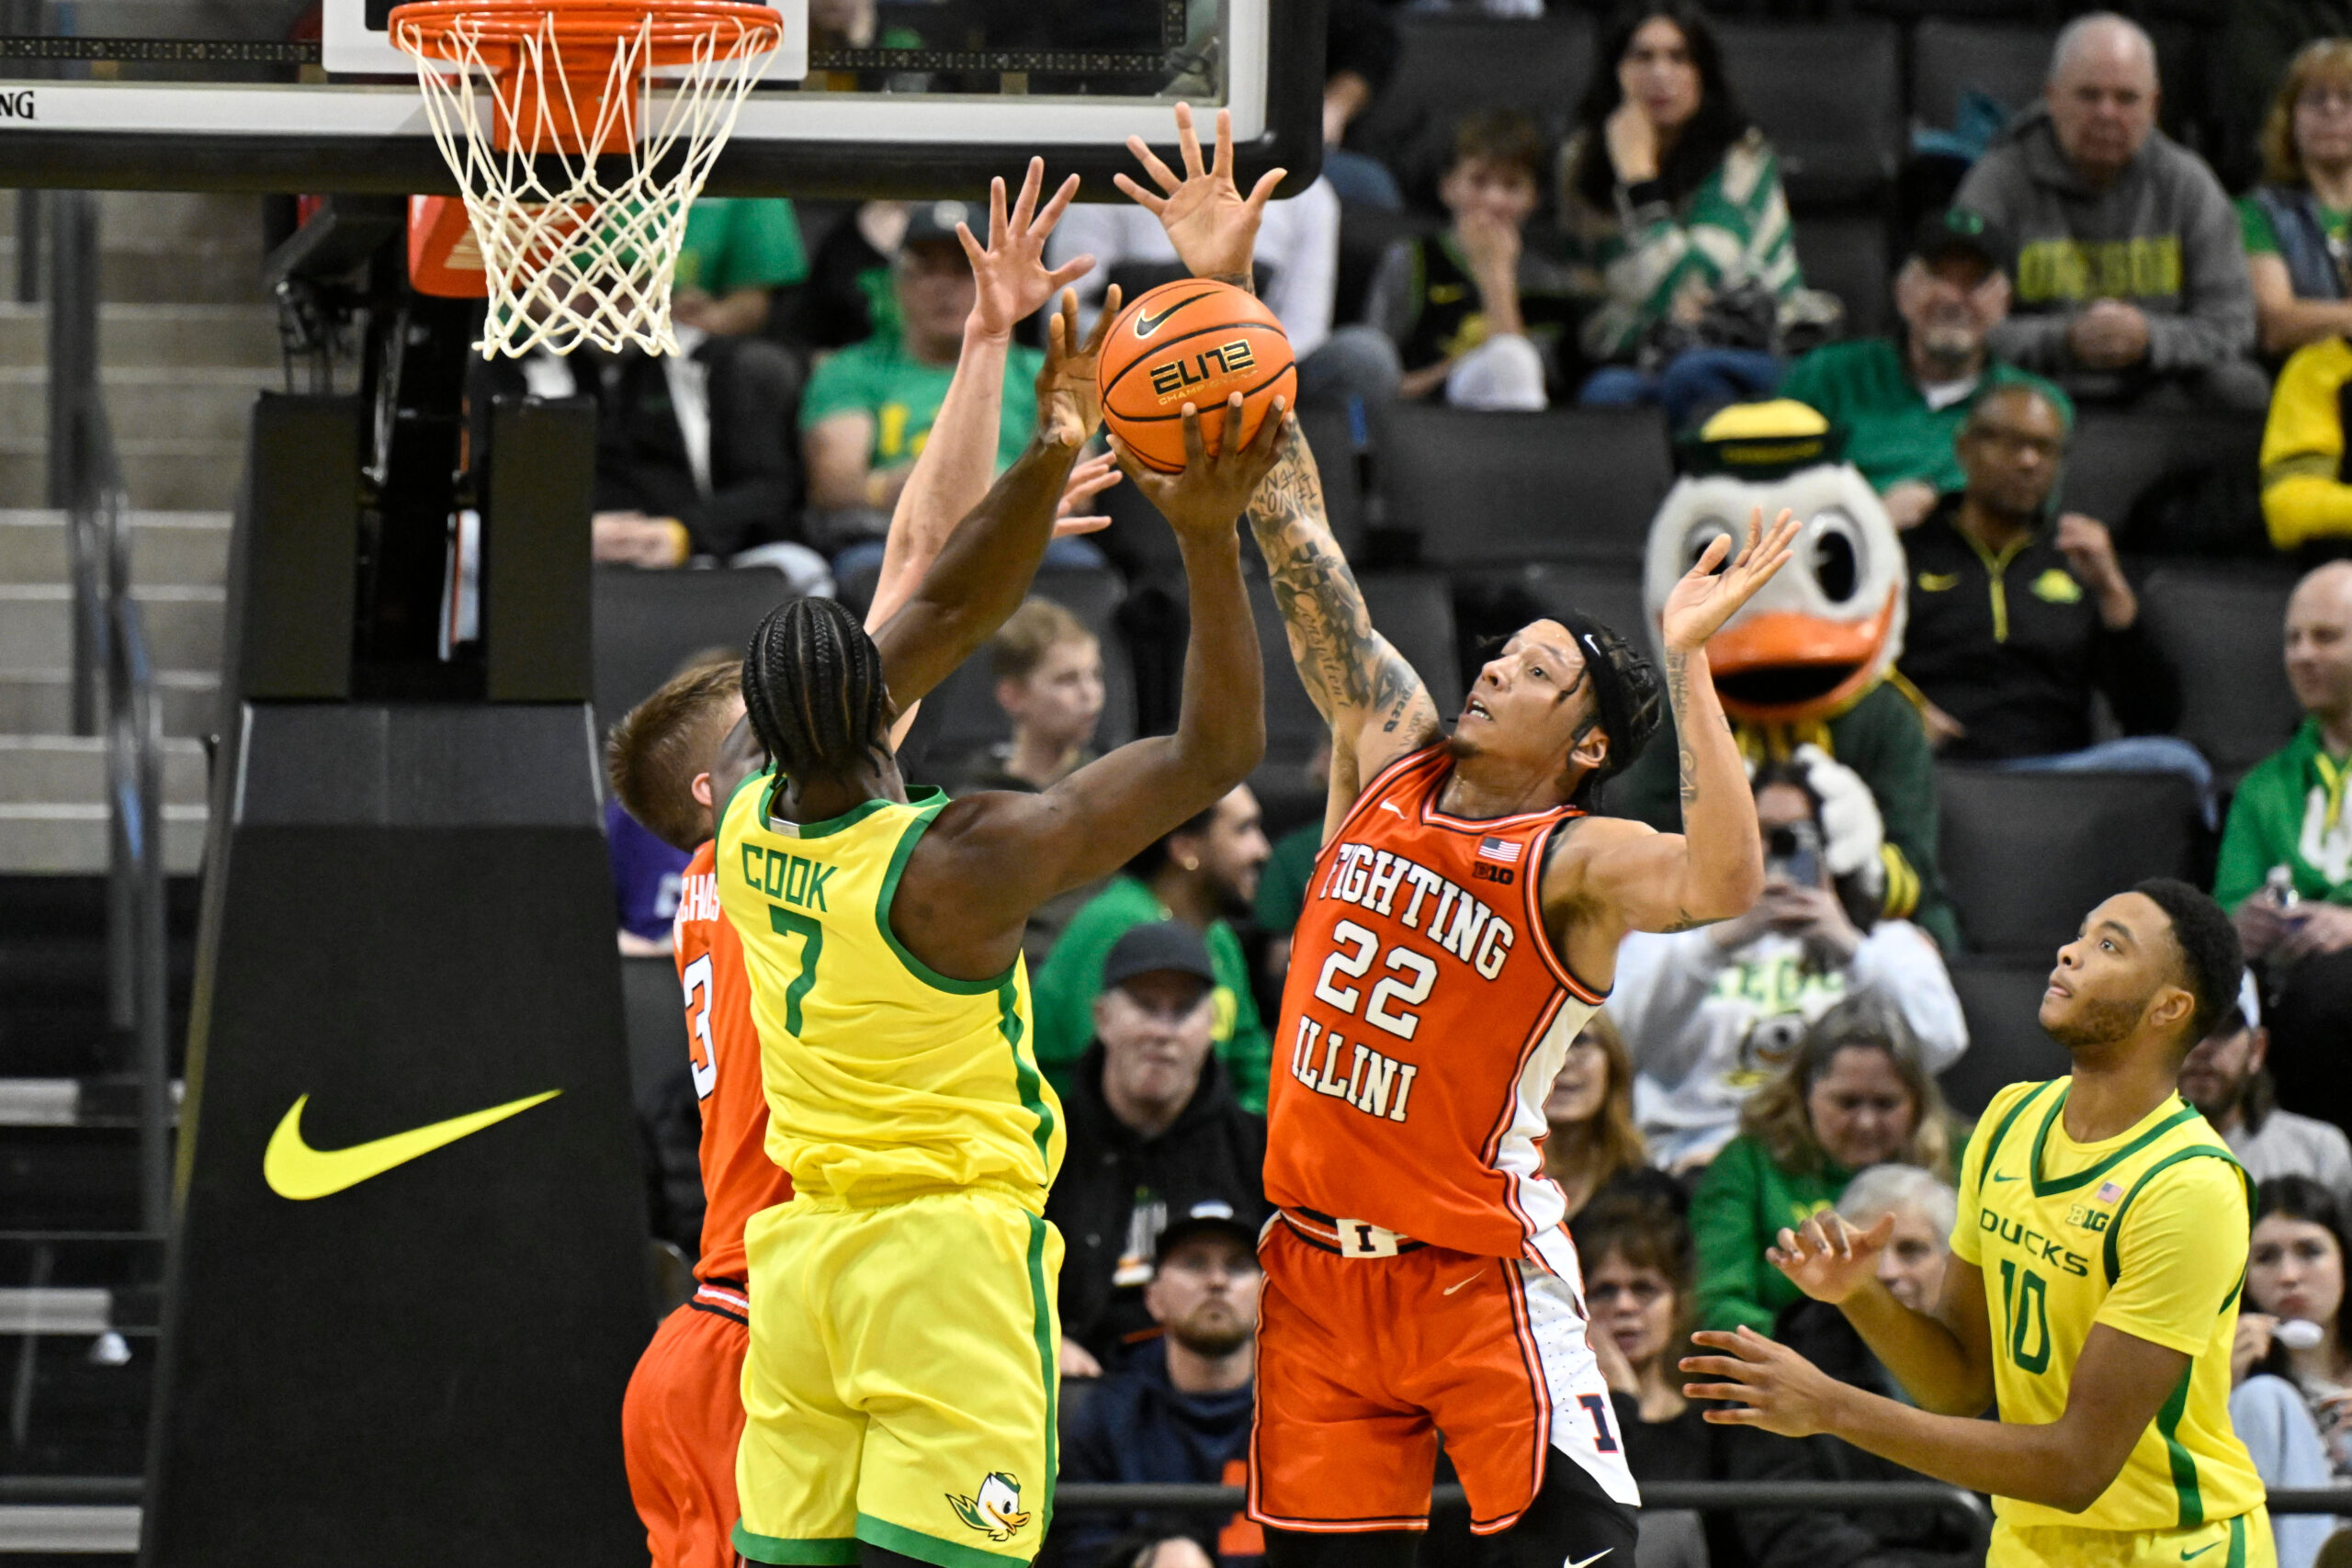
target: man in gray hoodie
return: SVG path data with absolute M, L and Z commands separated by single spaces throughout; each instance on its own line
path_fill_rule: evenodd
M 2154 46 L 2138 25 L 2108 12 L 2080 17 L 2060 31 L 2041 105 L 2017 120 L 1970 171 L 1954 202 L 2000 223 L 2018 242 L 2013 311 L 1988 337 L 1998 355 L 2057 379 L 2077 400 L 2114 404 L 2143 399 L 2259 409 L 2267 402 L 2268 382 L 2251 357 L 2255 338 L 2254 301 L 2237 223 L 2221 184 L 2202 160 L 2154 129 L 2160 93 Z

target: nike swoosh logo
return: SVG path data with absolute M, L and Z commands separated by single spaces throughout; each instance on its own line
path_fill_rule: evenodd
M 276 1194 L 292 1201 L 314 1200 L 344 1190 L 556 1097 L 562 1090 L 555 1089 L 342 1149 L 322 1151 L 311 1147 L 303 1138 L 300 1121 L 309 1095 L 299 1096 L 276 1129 L 266 1149 L 263 1168 L 266 1182 Z
M 2187 1561 L 2201 1555 L 2205 1552 L 2214 1549 L 2220 1542 L 2211 1542 L 2205 1546 L 2193 1551 L 2184 1549 L 2180 1554 L 2183 1561 Z
M 1483 1277 L 1484 1270 L 1482 1269 L 1451 1286 L 1446 1288 L 1442 1292 L 1442 1295 L 1450 1296 Z
M 1207 296 L 1209 291 L 1204 290 L 1169 304 L 1157 313 L 1139 311 L 1133 325 L 1134 335 L 1139 339 L 1148 338 L 1171 316 L 1186 305 Z
M 1402 810 L 1392 802 L 1384 801 L 1380 804 L 1382 808 L 1396 815 L 1401 818 L 1409 820 Z
M 1996 1173 L 1992 1179 L 1996 1183 L 2009 1182 L 2020 1179 L 2018 1175 Z
M 1611 1549 L 1604 1549 L 1600 1552 L 1580 1562 L 1567 1563 L 1566 1568 L 1590 1568 L 1590 1565 L 1598 1562 L 1603 1558 L 1610 1555 Z

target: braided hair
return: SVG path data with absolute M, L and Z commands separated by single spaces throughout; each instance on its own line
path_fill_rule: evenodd
M 1592 716 L 1577 730 L 1570 749 L 1596 726 L 1607 734 L 1609 744 L 1603 761 L 1579 781 L 1570 803 L 1590 807 L 1606 784 L 1632 766 L 1661 726 L 1664 696 L 1656 666 L 1615 631 L 1571 608 L 1556 617 L 1573 637 L 1583 658 L 1595 699 Z
M 782 776 L 802 780 L 847 778 L 865 761 L 887 761 L 890 707 L 879 650 L 849 610 L 831 599 L 803 597 L 788 601 L 768 613 L 751 639 L 742 664 L 741 687 L 749 724 Z

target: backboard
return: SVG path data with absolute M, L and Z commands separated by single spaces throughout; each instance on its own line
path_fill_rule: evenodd
M 1080 172 L 1091 199 L 1110 198 L 1109 175 L 1132 168 L 1125 138 L 1171 141 L 1170 104 L 1231 107 L 1244 176 L 1280 163 L 1300 186 L 1319 165 L 1324 8 L 1321 0 L 779 0 L 787 44 L 770 61 L 706 187 L 710 194 L 830 197 L 969 195 L 1035 151 L 1055 175 Z M 386 18 L 396 0 L 0 0 L 0 186 L 444 194 L 456 188 L 431 136 L 411 62 L 390 45 Z

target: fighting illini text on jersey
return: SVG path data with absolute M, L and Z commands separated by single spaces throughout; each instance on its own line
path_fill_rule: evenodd
M 762 1077 L 761 1045 L 752 1019 L 741 942 L 720 907 L 715 874 L 716 840 L 701 845 L 684 874 L 673 943 L 684 999 L 693 1083 L 701 1109 L 700 1164 L 707 1200 L 695 1278 L 740 1286 L 745 1276 L 743 1226 L 753 1213 L 792 1199 L 792 1180 L 765 1153 L 769 1114 Z
M 1563 1229 L 1566 1199 L 1542 1168 L 1543 1105 L 1570 1043 L 1603 999 L 1566 970 L 1544 929 L 1538 884 L 1551 835 L 1581 811 L 1565 807 L 1477 822 L 1446 816 L 1436 805 L 1452 761 L 1442 742 L 1402 759 L 1372 783 L 1319 857 L 1295 932 L 1272 1078 L 1266 1195 L 1286 1211 L 1362 1223 L 1461 1253 L 1531 1258 L 1573 1282 L 1580 1277 Z

